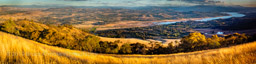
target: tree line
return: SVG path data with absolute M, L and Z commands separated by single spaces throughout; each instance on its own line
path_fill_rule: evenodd
M 52 25 L 46 25 L 38 23 L 28 20 L 20 20 L 16 21 L 10 20 L 0 24 L 0 30 L 6 32 L 19 36 L 36 41 L 49 45 L 61 47 L 69 49 L 85 51 L 98 53 L 117 54 L 166 54 L 182 52 L 188 52 L 201 50 L 217 48 L 240 44 L 248 42 L 253 41 L 255 40 L 255 36 L 247 36 L 246 34 L 242 34 L 236 33 L 228 35 L 224 37 L 219 37 L 216 35 L 211 36 L 213 37 L 208 38 L 204 35 L 198 32 L 192 33 L 182 38 L 180 42 L 182 43 L 177 46 L 173 46 L 171 42 L 167 47 L 162 45 L 162 43 L 156 42 L 151 42 L 149 47 L 147 45 L 137 42 L 139 43 L 126 43 L 121 45 L 117 45 L 122 42 L 120 41 L 111 42 L 105 41 L 100 41 L 100 38 L 94 35 L 88 33 L 79 29 L 74 28 L 72 25 L 62 25 L 58 26 Z
M 100 42 L 103 47 L 103 50 L 100 50 L 103 52 L 99 52 L 97 53 L 102 53 L 119 54 L 167 54 L 183 52 L 187 52 L 198 51 L 202 50 L 219 48 L 224 47 L 240 44 L 246 43 L 248 42 L 255 41 L 256 36 L 249 36 L 245 34 L 241 34 L 237 33 L 231 34 L 224 37 L 220 37 L 217 35 L 212 35 L 212 37 L 207 38 L 207 37 L 199 32 L 194 32 L 196 33 L 191 33 L 188 35 L 182 38 L 179 45 L 175 46 L 171 43 L 175 43 L 175 42 L 173 42 L 169 43 L 167 47 L 162 45 L 162 43 L 158 42 L 152 42 L 151 41 L 150 46 L 145 45 L 138 42 L 139 43 L 134 43 L 132 44 L 126 43 L 119 47 L 118 46 L 117 44 L 121 42 L 116 41 L 114 42 L 110 42 L 104 41 L 106 42 Z M 178 41 L 176 41 L 177 44 Z M 102 45 L 103 44 L 105 45 Z

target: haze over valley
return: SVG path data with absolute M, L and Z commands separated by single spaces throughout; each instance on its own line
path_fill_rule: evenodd
M 254 0 L 36 0 L 0 0 L 0 45 L 0 63 L 15 63 L 50 64 L 61 64 L 65 63 L 72 64 L 148 64 L 198 64 L 218 64 L 222 63 L 233 64 L 252 64 L 256 63 L 255 51 L 256 31 L 256 5 Z

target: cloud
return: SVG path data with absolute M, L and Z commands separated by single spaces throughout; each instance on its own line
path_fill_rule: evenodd
M 87 0 L 61 0 L 64 1 L 89 1 Z
M 180 1 L 189 3 L 202 4 L 213 4 L 222 3 L 224 2 L 213 0 L 166 0 L 169 1 Z

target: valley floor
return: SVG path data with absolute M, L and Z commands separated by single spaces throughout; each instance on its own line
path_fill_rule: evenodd
M 99 21 L 87 21 L 81 24 L 78 24 L 74 25 L 75 27 L 80 28 L 88 28 L 97 27 L 97 31 L 107 30 L 116 29 L 123 29 L 127 28 L 142 27 L 147 27 L 149 26 L 162 25 L 158 23 L 165 22 L 179 22 L 183 21 L 196 20 L 205 19 L 203 18 L 188 18 L 186 19 L 182 19 L 170 20 L 166 20 L 150 21 L 121 21 L 113 23 L 102 25 L 92 25 L 97 22 Z M 206 18 L 208 18 L 207 16 Z
M 256 42 L 254 42 L 233 46 L 224 48 L 208 50 L 200 51 L 185 53 L 170 54 L 160 55 L 120 55 L 102 54 L 92 53 L 80 51 L 66 49 L 52 46 L 50 46 L 26 39 L 12 35 L 6 33 L 0 32 L 0 63 L 11 63 L 9 64 L 18 63 L 22 63 L 43 64 L 49 64 L 47 63 L 56 64 L 103 64 L 101 63 L 108 64 L 149 64 L 147 63 L 156 64 L 251 64 L 256 63 Z

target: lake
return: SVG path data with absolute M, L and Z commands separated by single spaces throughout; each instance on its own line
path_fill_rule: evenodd
M 193 20 L 196 21 L 208 21 L 220 19 L 226 19 L 234 17 L 243 17 L 246 15 L 235 12 L 223 12 L 229 14 L 229 16 L 225 16 L 215 17 L 205 18 L 198 20 Z M 177 21 L 175 22 L 154 22 L 154 24 L 163 25 L 168 24 L 172 24 L 178 22 L 179 22 L 181 21 Z M 185 22 L 185 21 L 184 20 L 184 22 Z

